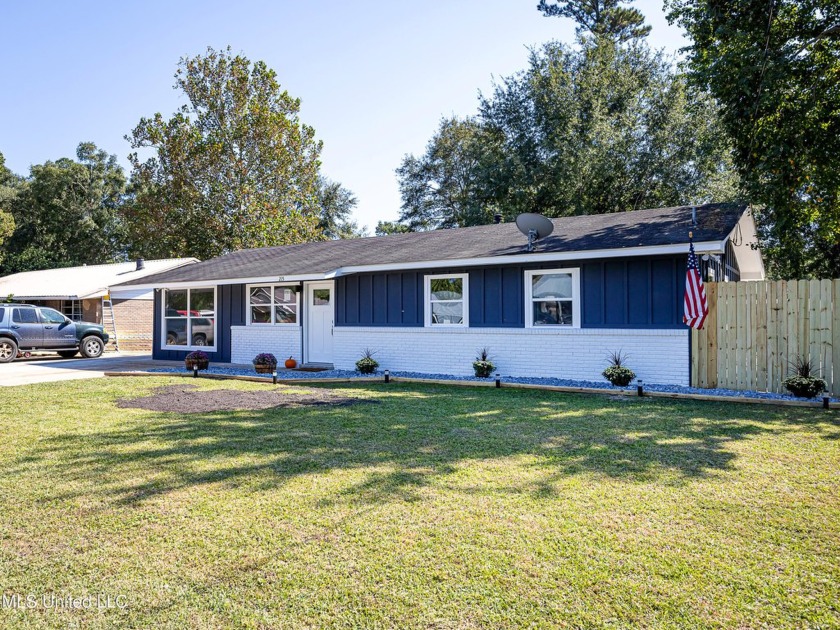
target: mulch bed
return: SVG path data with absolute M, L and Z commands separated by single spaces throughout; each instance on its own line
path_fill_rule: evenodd
M 251 410 L 315 406 L 346 406 L 359 403 L 374 402 L 363 399 L 339 395 L 327 390 L 315 389 L 305 393 L 298 392 L 288 393 L 281 388 L 274 388 L 261 391 L 242 391 L 231 389 L 200 390 L 190 383 L 185 385 L 169 385 L 155 388 L 150 395 L 133 399 L 123 399 L 116 402 L 119 408 L 136 408 L 154 411 L 184 413 L 204 413 L 218 411 Z

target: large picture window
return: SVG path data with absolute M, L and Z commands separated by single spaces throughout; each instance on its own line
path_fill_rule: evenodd
M 280 285 L 259 285 L 247 287 L 249 304 L 248 302 L 249 324 L 260 325 L 297 325 L 299 308 L 298 295 L 294 286 Z
M 167 289 L 163 291 L 164 315 L 164 323 L 163 340 L 165 348 L 182 349 L 202 348 L 212 350 L 215 346 L 216 319 L 215 310 L 216 292 L 214 288 L 197 288 L 195 289 Z
M 526 324 L 530 327 L 580 327 L 579 282 L 579 269 L 559 269 L 557 270 L 534 270 L 525 272 L 526 298 Z
M 425 276 L 425 320 L 426 326 L 436 327 L 453 326 L 468 327 L 468 274 L 444 274 L 438 275 Z

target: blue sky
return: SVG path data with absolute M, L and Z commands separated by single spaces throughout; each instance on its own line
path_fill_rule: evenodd
M 73 154 L 79 141 L 91 141 L 119 158 L 125 167 L 130 147 L 124 138 L 142 117 L 159 112 L 169 116 L 183 100 L 171 86 L 179 57 L 229 45 L 253 60 L 262 59 L 277 72 L 282 86 L 302 101 L 301 120 L 313 126 L 324 144 L 322 173 L 352 189 L 359 201 L 355 218 L 372 229 L 378 220 L 396 220 L 401 202 L 394 170 L 406 153 L 421 153 L 442 116 L 474 114 L 479 91 L 488 92 L 494 79 L 514 73 L 526 66 L 527 48 L 552 39 L 573 42 L 575 30 L 571 21 L 544 17 L 534 8 L 538 0 L 431 0 L 426 2 L 374 1 L 271 2 L 171 1 L 137 2 L 24 2 L 4 4 L 0 29 L 0 57 L 3 63 L 3 92 L 0 101 L 0 148 L 10 169 L 25 175 L 31 165 Z M 685 44 L 680 30 L 666 23 L 661 0 L 640 0 L 636 3 L 653 27 L 650 43 L 672 53 Z

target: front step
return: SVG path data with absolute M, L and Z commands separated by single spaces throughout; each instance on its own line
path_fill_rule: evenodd
M 296 369 L 304 370 L 319 371 L 334 370 L 334 364 L 330 363 L 305 363 Z

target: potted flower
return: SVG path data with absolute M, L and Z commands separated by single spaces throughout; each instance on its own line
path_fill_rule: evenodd
M 480 377 L 485 378 L 490 377 L 496 366 L 490 361 L 489 348 L 485 348 L 478 349 L 476 359 L 473 363 L 474 372 L 476 377 Z
M 624 364 L 629 357 L 620 350 L 609 354 L 608 359 L 610 365 L 601 373 L 613 386 L 626 387 L 631 381 L 636 378 L 636 374 Z
M 783 384 L 794 396 L 802 398 L 813 398 L 827 390 L 827 384 L 825 380 L 812 375 L 812 372 L 816 372 L 809 357 L 805 356 L 797 356 L 792 365 L 796 374 L 790 376 L 783 381 Z
M 373 357 L 375 352 L 368 348 L 365 348 L 361 359 L 356 362 L 356 369 L 362 374 L 371 374 L 375 372 L 379 364 Z
M 253 364 L 257 373 L 264 374 L 269 374 L 275 371 L 277 366 L 277 359 L 272 353 L 259 353 L 252 361 Z
M 209 366 L 209 357 L 204 351 L 193 351 L 186 355 L 184 360 L 186 369 L 191 371 L 198 370 L 207 370 Z

